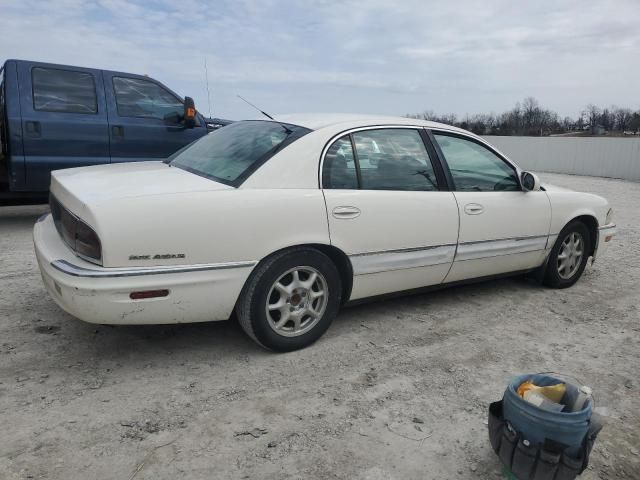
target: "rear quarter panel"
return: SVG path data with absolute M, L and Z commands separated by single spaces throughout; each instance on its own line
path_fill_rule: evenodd
M 102 242 L 104 266 L 112 267 L 129 266 L 174 265 L 258 261 L 276 251 L 289 246 L 309 243 L 330 244 L 324 200 L 321 191 L 316 189 L 241 189 L 126 198 L 86 207 L 88 220 L 96 230 Z M 184 258 L 140 260 L 131 260 L 130 255 L 185 254 Z

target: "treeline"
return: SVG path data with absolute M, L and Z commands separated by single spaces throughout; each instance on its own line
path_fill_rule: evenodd
M 482 114 L 468 115 L 463 118 L 459 118 L 454 114 L 439 115 L 431 111 L 425 111 L 420 114 L 408 114 L 407 117 L 435 121 L 459 127 L 473 132 L 479 135 L 512 135 L 539 136 L 565 134 L 570 135 L 640 135 L 640 110 L 635 110 L 614 106 L 603 108 L 590 104 L 583 110 L 578 118 L 566 117 L 562 118 L 554 111 L 541 107 L 538 101 L 533 97 L 529 97 L 520 102 L 516 103 L 515 107 L 510 110 L 500 114 Z

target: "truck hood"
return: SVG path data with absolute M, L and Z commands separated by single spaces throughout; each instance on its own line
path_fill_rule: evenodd
M 233 187 L 205 178 L 159 161 L 124 163 L 65 169 L 52 172 L 50 191 L 66 208 L 81 218 L 84 210 L 89 207 L 124 198 L 159 195 L 168 195 L 182 193 L 233 189 Z

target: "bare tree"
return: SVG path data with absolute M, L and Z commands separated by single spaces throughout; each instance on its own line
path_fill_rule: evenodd
M 535 98 L 527 97 L 521 102 L 517 102 L 512 109 L 497 115 L 493 113 L 487 114 L 468 114 L 460 120 L 455 114 L 438 114 L 431 110 L 427 110 L 420 114 L 407 114 L 411 118 L 418 118 L 458 126 L 478 134 L 505 135 L 547 135 L 557 133 L 577 132 L 582 134 L 588 127 L 594 135 L 599 125 L 609 132 L 623 132 L 627 131 L 640 132 L 640 110 L 634 112 L 628 108 L 621 108 L 614 106 L 602 109 L 594 104 L 587 105 L 576 120 L 569 117 L 560 118 L 556 112 L 543 108 Z
M 633 112 L 628 108 L 618 108 L 614 106 L 612 108 L 614 113 L 615 121 L 615 129 L 624 133 L 626 131 L 627 131 L 633 118 Z
M 595 130 L 598 124 L 598 120 L 600 116 L 600 112 L 601 112 L 600 108 L 592 104 L 588 104 L 584 112 L 587 119 L 587 125 L 591 128 L 591 133 L 595 133 Z

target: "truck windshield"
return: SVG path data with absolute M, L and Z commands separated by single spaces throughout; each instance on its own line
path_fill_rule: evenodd
M 288 145 L 312 131 L 303 127 L 287 124 L 281 124 L 277 122 L 256 120 L 236 122 L 215 131 L 193 143 L 170 158 L 169 164 L 207 178 L 236 187 L 240 184 L 271 157 Z

